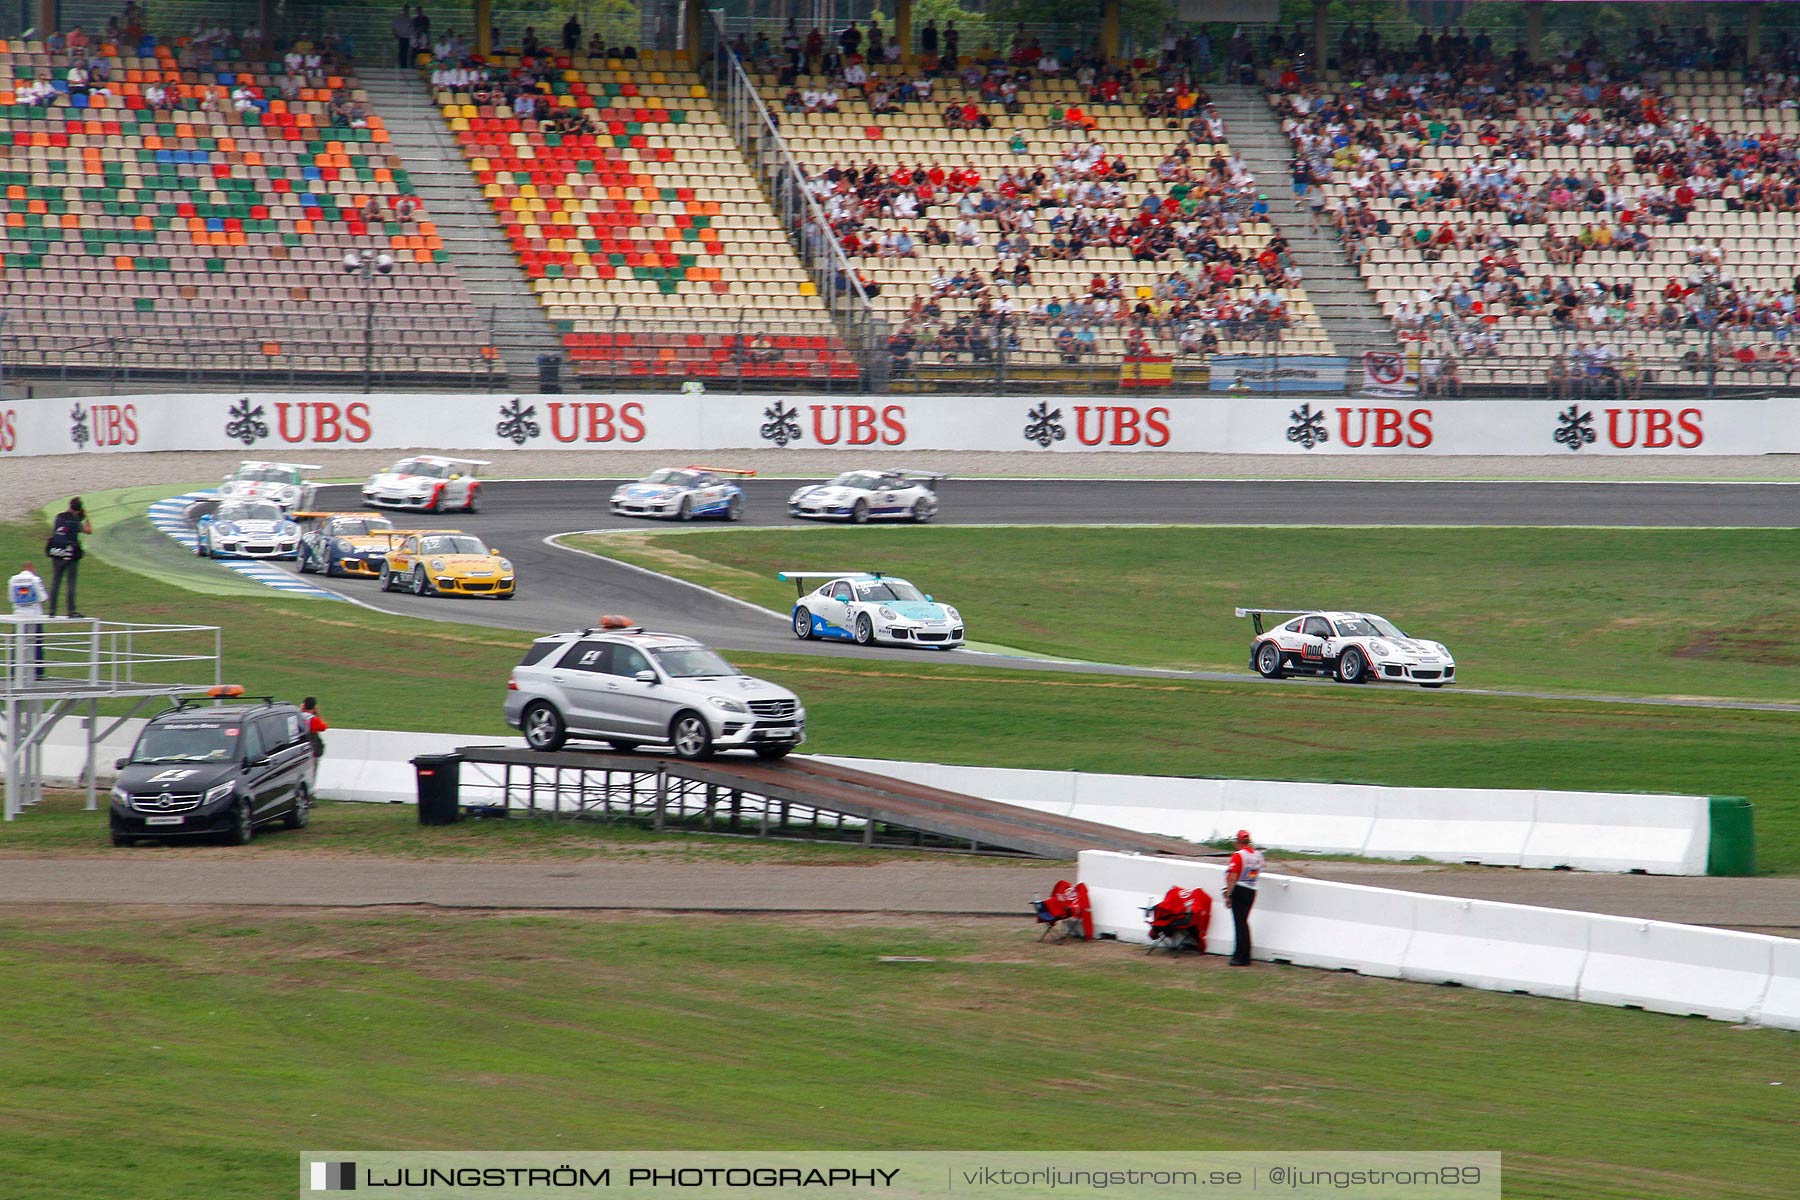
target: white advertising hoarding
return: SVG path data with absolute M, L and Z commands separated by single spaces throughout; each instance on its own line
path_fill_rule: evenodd
M 494 450 L 598 447 L 667 450 L 718 450 L 777 447 L 1059 452 L 1136 451 L 1279 454 L 1582 455 L 1602 454 L 1741 455 L 1800 452 L 1800 399 L 1507 401 L 1334 398 L 1181 397 L 1079 398 L 920 396 L 572 395 L 201 393 L 0 402 L 0 457 L 184 450 L 236 450 L 262 458 L 281 452 L 341 448 Z

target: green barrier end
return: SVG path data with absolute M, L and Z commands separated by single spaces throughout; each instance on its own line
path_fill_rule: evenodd
M 1753 807 L 1744 797 L 1710 797 L 1709 802 L 1710 828 L 1707 874 L 1713 876 L 1750 876 L 1756 874 L 1753 820 Z

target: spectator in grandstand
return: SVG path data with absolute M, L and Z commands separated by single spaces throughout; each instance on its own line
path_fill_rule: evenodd
M 391 29 L 396 45 L 396 65 L 402 69 L 410 69 L 415 65 L 413 54 L 413 42 L 414 32 L 412 12 L 409 6 L 403 4 L 391 23 Z M 290 71 L 294 68 L 290 62 Z
M 573 54 L 579 46 L 582 32 L 582 27 L 575 13 L 572 10 L 561 30 L 561 42 L 564 53 Z

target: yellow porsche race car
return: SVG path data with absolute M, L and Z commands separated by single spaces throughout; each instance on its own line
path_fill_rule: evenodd
M 480 537 L 457 530 L 408 530 L 397 536 L 382 565 L 379 580 L 383 590 L 406 589 L 417 595 L 435 594 L 489 596 L 510 601 L 517 592 L 512 563 L 487 547 Z
M 298 552 L 298 568 L 301 572 L 374 579 L 380 575 L 382 565 L 396 538 L 393 522 L 383 516 L 362 512 L 325 512 L 301 511 L 290 514 L 302 529 Z

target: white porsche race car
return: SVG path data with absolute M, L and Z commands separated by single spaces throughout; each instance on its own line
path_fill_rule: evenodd
M 796 584 L 797 598 L 790 618 L 796 638 L 853 641 L 861 645 L 886 644 L 950 649 L 964 644 L 965 624 L 956 608 L 938 602 L 905 580 L 876 572 L 836 571 L 782 571 L 776 578 Z M 822 581 L 815 587 L 809 586 L 812 580 Z
M 318 465 L 250 460 L 243 460 L 236 471 L 225 479 L 217 491 L 221 500 L 269 500 L 286 510 L 311 508 L 317 485 L 304 477 L 304 472 L 322 470 Z
M 746 501 L 744 489 L 730 477 L 743 478 L 754 477 L 755 471 L 699 466 L 661 468 L 637 481 L 619 485 L 611 495 L 609 506 L 612 513 L 620 515 L 672 519 L 686 521 L 698 518 L 718 518 L 730 521 L 742 519 Z
M 454 509 L 465 512 L 479 511 L 481 485 L 475 476 L 476 469 L 491 464 L 486 460 L 423 455 L 404 459 L 367 479 L 362 489 L 364 500 L 368 505 L 435 512 Z
M 1348 683 L 1364 683 L 1372 680 L 1414 683 L 1426 688 L 1437 688 L 1455 682 L 1455 660 L 1441 643 L 1411 638 L 1382 616 L 1358 612 L 1237 608 L 1236 616 L 1252 618 L 1255 630 L 1249 665 L 1265 678 L 1277 679 L 1289 674 L 1327 675 Z M 1293 618 L 1267 632 L 1262 628 L 1265 615 Z
M 290 515 L 271 500 L 225 500 L 197 520 L 195 530 L 195 552 L 202 558 L 246 557 L 253 558 L 292 558 L 296 556 L 301 535 L 300 527 Z
M 859 524 L 878 519 L 908 520 L 918 524 L 930 521 L 939 511 L 935 487 L 946 475 L 920 471 L 871 469 L 846 472 L 827 482 L 798 489 L 789 497 L 788 508 L 790 516 L 813 519 L 834 519 Z

